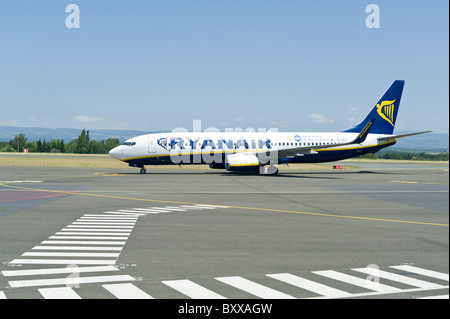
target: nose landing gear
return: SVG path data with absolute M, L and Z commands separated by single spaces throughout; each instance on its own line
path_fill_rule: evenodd
M 144 166 L 144 165 L 135 164 L 133 163 L 129 163 L 130 168 L 131 167 L 135 167 L 140 168 L 140 173 L 142 174 L 146 174 L 146 170 Z

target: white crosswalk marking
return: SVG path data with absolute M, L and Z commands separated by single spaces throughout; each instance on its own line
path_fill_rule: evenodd
M 56 288 L 42 288 L 38 289 L 39 293 L 46 299 L 81 299 L 81 298 L 72 288 L 68 287 L 58 287 Z
M 71 252 L 27 252 L 21 255 L 24 256 L 32 256 L 53 257 L 118 257 L 120 253 L 81 253 L 75 252 L 77 253 Z
M 38 289 L 39 293 L 46 299 L 81 298 L 83 289 L 72 290 L 73 284 L 97 284 L 102 285 L 104 293 L 109 293 L 120 299 L 153 299 L 154 297 L 132 283 L 138 279 L 127 275 L 121 275 L 118 267 L 114 266 L 138 219 L 154 214 L 185 212 L 200 210 L 211 210 L 230 207 L 225 206 L 199 205 L 186 205 L 123 209 L 115 211 L 108 211 L 101 214 L 86 214 L 7 264 L 17 269 L 11 270 L 4 270 L 0 272 L 3 276 L 8 278 L 9 289 L 20 288 Z M 274 279 L 291 285 L 290 290 L 300 287 L 299 293 L 309 292 L 320 296 L 309 296 L 313 298 L 330 298 L 361 297 L 397 293 L 416 293 L 435 290 L 437 295 L 425 298 L 448 299 L 448 292 L 441 291 L 448 286 L 411 277 L 418 275 L 441 281 L 449 281 L 449 275 L 447 274 L 408 265 L 389 266 L 391 271 L 377 270 L 377 277 L 392 281 L 393 286 L 372 282 L 362 277 L 361 273 L 367 274 L 373 277 L 373 269 L 365 268 L 349 269 L 345 272 L 356 271 L 359 277 L 332 270 L 313 271 L 312 274 L 331 279 L 324 283 L 315 281 L 287 273 L 266 274 L 265 282 L 274 284 Z M 237 293 L 233 287 L 259 298 L 280 299 L 295 299 L 293 296 L 251 280 L 238 276 L 208 278 L 218 286 L 224 284 L 230 286 L 227 291 Z M 187 279 L 161 281 L 161 283 L 184 295 L 194 299 L 220 299 L 233 298 L 233 296 L 225 296 Z M 343 290 L 344 284 L 365 288 L 353 294 Z M 6 299 L 8 292 L 0 291 L 0 299 Z M 416 288 L 399 288 L 394 286 L 408 285 Z M 406 272 L 398 275 L 394 270 Z M 109 276 L 107 272 L 116 272 Z M 92 272 L 91 276 L 85 275 Z M 61 265 L 60 267 L 49 265 Z M 83 276 L 77 276 L 83 272 Z M 20 265 L 21 269 L 16 268 Z
M 292 296 L 262 285 L 246 279 L 239 276 L 233 276 L 229 277 L 220 277 L 214 278 L 217 280 L 234 287 L 254 295 L 264 299 L 295 299 Z
M 31 249 L 36 250 L 75 250 L 79 251 L 88 250 L 93 250 L 112 251 L 121 251 L 123 247 L 116 246 L 118 247 L 110 247 L 90 246 L 36 246 Z
M 169 281 L 162 281 L 162 283 L 172 288 L 193 299 L 226 299 L 226 298 L 208 289 L 193 282 L 189 280 L 173 280 Z
M 12 280 L 8 282 L 11 288 L 48 286 L 63 285 L 67 284 L 67 278 L 44 278 L 33 279 L 32 276 L 53 276 L 57 274 L 74 274 L 93 272 L 120 271 L 114 266 L 139 217 L 153 214 L 183 212 L 190 210 L 217 209 L 225 207 L 206 205 L 184 205 L 182 206 L 170 206 L 126 209 L 114 211 L 108 211 L 101 214 L 85 214 L 50 237 L 7 264 L 14 265 L 32 266 L 37 265 L 67 265 L 67 268 L 51 268 L 10 270 L 1 272 L 4 277 L 28 277 L 24 280 Z M 106 289 L 120 298 L 131 296 L 135 298 L 152 298 L 131 283 L 103 285 Z M 126 275 L 118 275 L 114 276 L 100 276 L 76 277 L 77 284 L 90 283 L 101 283 L 122 281 L 135 281 L 133 277 Z M 46 298 L 80 298 L 75 291 L 69 288 L 43 288 L 38 291 Z M 189 287 L 195 287 L 193 295 L 201 295 L 205 297 L 218 298 L 222 296 L 192 283 Z M 0 298 L 6 298 L 4 292 L 0 292 Z
M 415 287 L 431 289 L 436 289 L 443 288 L 444 286 L 425 281 L 412 278 L 405 276 L 392 273 L 381 270 L 379 270 L 378 272 L 377 270 L 377 275 L 381 278 L 383 278 L 394 281 L 409 285 Z M 366 268 L 357 268 L 353 269 L 353 270 L 364 273 L 371 274 L 372 274 L 370 269 Z
M 400 291 L 400 289 L 382 284 L 378 283 L 374 284 L 373 282 L 366 279 L 360 278 L 335 271 L 329 270 L 327 271 L 314 271 L 313 273 L 326 277 L 364 288 L 375 291 L 380 292 L 393 292 Z
M 108 292 L 120 299 L 153 299 L 154 297 L 135 285 L 136 278 L 126 275 L 98 275 L 101 272 L 117 272 L 121 270 L 114 266 L 100 266 L 69 266 L 65 268 L 27 269 L 4 270 L 0 273 L 5 277 L 17 279 L 8 281 L 10 289 L 19 288 L 37 288 L 44 298 L 81 298 L 83 290 L 81 284 L 100 284 Z M 306 298 L 344 298 L 353 297 L 382 296 L 386 294 L 413 293 L 416 298 L 433 299 L 448 299 L 448 293 L 441 290 L 448 287 L 412 278 L 406 274 L 397 274 L 380 270 L 381 278 L 389 278 L 401 283 L 409 285 L 413 284 L 414 288 L 397 288 L 380 284 L 375 289 L 373 285 L 366 286 L 367 279 L 346 274 L 340 271 L 327 270 L 310 272 L 321 277 L 330 278 L 335 281 L 328 281 L 326 286 L 322 283 L 287 273 L 266 274 L 267 277 L 284 282 L 298 288 L 321 296 L 310 296 Z M 275 299 L 275 298 L 290 299 L 294 298 L 293 296 L 239 276 L 230 277 L 215 277 L 214 280 L 246 292 L 257 297 Z M 237 298 L 234 296 L 225 296 L 187 279 L 180 280 L 166 280 L 161 283 L 190 298 L 197 299 L 216 299 Z M 413 274 L 427 274 L 432 278 L 441 279 L 446 278 L 446 274 L 416 267 L 393 266 L 389 268 L 405 271 L 415 270 Z M 332 286 L 336 284 L 342 286 L 340 283 L 354 285 L 365 289 L 358 293 L 350 293 Z M 53 275 L 67 275 L 62 278 L 35 278 L 39 276 Z M 71 274 L 98 273 L 92 276 L 71 276 Z M 0 291 L 0 299 L 7 299 L 5 292 Z M 436 289 L 436 294 L 432 297 L 429 293 Z M 422 292 L 426 292 L 423 298 L 417 295 Z M 362 268 L 355 268 L 354 270 L 361 272 Z M 373 274 L 369 269 L 363 272 Z M 71 287 L 77 288 L 76 292 Z
M 154 299 L 154 298 L 137 287 L 132 284 L 128 283 L 124 283 L 120 284 L 113 284 L 101 285 L 115 296 L 120 299 Z
M 75 267 L 53 268 L 40 269 L 18 270 L 2 271 L 2 275 L 6 277 L 21 276 L 47 275 L 50 274 L 52 275 L 57 274 L 70 274 L 78 272 L 78 273 L 89 272 L 94 272 L 115 271 L 119 271 L 119 269 L 113 266 L 97 266 L 89 267 L 91 266 L 84 267 L 80 267 Z
M 46 240 L 41 243 L 42 244 L 58 244 L 65 245 L 69 244 L 84 245 L 123 245 L 127 242 L 125 241 L 70 241 L 50 240 Z
M 62 265 L 66 264 L 67 265 L 73 264 L 80 265 L 114 265 L 117 259 L 98 259 L 100 260 L 94 259 L 38 259 L 21 259 L 19 258 L 12 261 L 8 263 L 13 264 L 39 264 L 58 265 L 56 264 Z
M 399 265 L 397 266 L 390 266 L 390 268 L 398 269 L 404 271 L 418 274 L 442 280 L 449 281 L 449 274 L 428 270 L 408 265 Z
M 70 278 L 39 279 L 27 280 L 9 281 L 9 285 L 13 288 L 24 287 L 43 286 L 67 285 L 72 283 L 72 281 L 77 284 L 96 283 L 114 282 L 123 281 L 133 281 L 136 279 L 128 275 L 113 275 L 111 276 L 100 276 L 82 277 L 78 277 L 74 279 Z
M 95 227 L 75 228 L 69 227 L 64 229 L 63 229 L 55 234 L 55 236 L 63 236 L 68 235 L 68 232 L 76 232 L 78 236 L 79 235 L 83 235 L 83 234 L 91 232 L 95 232 L 96 237 L 97 236 L 102 236 L 109 232 L 110 234 L 112 231 L 114 236 L 121 236 L 128 237 L 130 234 L 132 230 L 131 228 L 126 229 L 108 228 L 99 227 L 99 228 Z
M 267 276 L 284 282 L 295 286 L 315 293 L 323 296 L 330 297 L 335 297 L 339 296 L 342 297 L 351 296 L 351 294 L 344 291 L 327 286 L 322 284 L 287 273 L 281 273 L 279 274 L 268 274 Z

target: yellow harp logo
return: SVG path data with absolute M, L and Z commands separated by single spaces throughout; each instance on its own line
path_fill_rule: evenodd
M 394 112 L 394 104 L 395 100 L 391 100 L 393 101 L 382 101 L 381 104 L 377 104 L 377 111 L 380 116 L 387 121 L 393 126 L 394 126 L 393 122 Z

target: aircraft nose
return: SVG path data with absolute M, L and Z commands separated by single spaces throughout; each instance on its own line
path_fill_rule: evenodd
M 120 159 L 121 151 L 120 152 L 120 147 L 116 147 L 114 148 L 109 151 L 109 155 L 114 158 L 119 159 Z

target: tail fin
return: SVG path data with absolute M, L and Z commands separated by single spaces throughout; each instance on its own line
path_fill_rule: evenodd
M 382 134 L 393 134 L 395 124 L 405 80 L 395 80 L 392 84 L 365 119 L 354 127 L 344 130 L 344 132 L 355 132 L 359 133 L 372 119 L 376 119 L 371 129 L 371 133 Z

